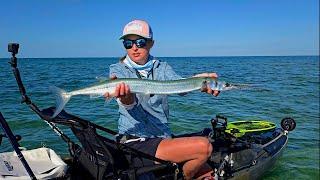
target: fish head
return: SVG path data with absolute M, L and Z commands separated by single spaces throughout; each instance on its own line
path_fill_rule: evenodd
M 210 81 L 208 85 L 209 85 L 210 89 L 215 90 L 221 91 L 226 90 L 228 90 L 232 88 L 232 85 L 229 83 L 223 82 L 225 81 L 221 81 L 213 80 L 215 81 Z
M 217 79 L 208 77 L 207 77 L 205 78 L 204 78 L 201 90 L 203 90 L 207 88 L 209 88 L 213 90 L 216 90 L 217 85 L 218 87 L 218 83 Z

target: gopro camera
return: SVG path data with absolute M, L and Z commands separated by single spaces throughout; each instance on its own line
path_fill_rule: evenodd
M 10 52 L 14 54 L 17 54 L 18 53 L 19 45 L 18 43 L 9 43 L 8 46 L 8 52 Z

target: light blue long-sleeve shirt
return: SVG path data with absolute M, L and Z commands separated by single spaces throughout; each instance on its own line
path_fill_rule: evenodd
M 168 97 L 165 95 L 152 95 L 147 98 L 144 95 L 136 94 L 135 103 L 132 107 L 128 108 L 119 101 L 118 102 L 119 106 L 119 110 L 120 118 L 119 116 L 118 126 L 119 134 L 128 134 L 140 137 L 171 137 L 171 132 L 168 123 L 169 112 L 168 101 Z M 181 79 L 181 76 L 177 75 L 173 70 L 170 65 L 165 62 L 155 60 L 152 70 L 148 74 L 145 78 L 149 79 L 158 80 L 170 80 Z M 110 65 L 110 77 L 115 74 L 117 78 L 138 78 L 136 70 L 130 67 L 122 62 Z

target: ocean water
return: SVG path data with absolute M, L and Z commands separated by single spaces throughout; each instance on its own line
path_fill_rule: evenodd
M 204 93 L 194 92 L 182 97 L 177 95 L 169 96 L 170 114 L 170 126 L 175 134 L 184 133 L 200 130 L 205 127 L 210 127 L 209 120 L 217 114 L 226 116 L 230 121 L 241 120 L 253 120 L 260 119 L 272 121 L 279 125 L 282 118 L 291 117 L 297 121 L 297 128 L 289 134 L 289 143 L 282 157 L 278 160 L 273 169 L 271 169 L 264 175 L 264 179 L 319 179 L 319 56 L 299 56 L 277 57 L 164 57 L 160 59 L 169 63 L 177 73 L 185 77 L 189 77 L 196 73 L 207 72 L 217 72 L 222 80 L 232 83 L 239 83 L 252 85 L 252 89 L 222 92 L 217 98 Z M 54 105 L 54 98 L 47 88 L 52 84 L 68 91 L 87 86 L 97 82 L 99 78 L 108 77 L 108 65 L 118 62 L 118 58 L 65 58 L 37 59 L 25 58 L 19 59 L 18 64 L 24 85 L 31 100 L 41 108 L 45 108 Z M 68 156 L 66 143 L 59 138 L 49 126 L 36 115 L 24 104 L 20 103 L 21 99 L 11 68 L 8 63 L 9 59 L 0 59 L 0 110 L 8 122 L 14 133 L 22 136 L 21 145 L 29 149 L 45 146 L 53 149 L 62 156 Z M 104 99 L 91 99 L 86 96 L 74 96 L 66 107 L 67 111 L 88 120 L 108 128 L 116 130 L 118 113 L 115 101 L 106 104 Z M 0 152 L 13 150 L 8 141 L 4 139 L 0 147 Z M 61 130 L 74 139 L 69 129 L 60 126 Z

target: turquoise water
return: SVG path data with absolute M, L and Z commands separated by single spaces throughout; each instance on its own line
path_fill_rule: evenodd
M 289 143 L 283 155 L 272 169 L 267 172 L 263 179 L 319 179 L 319 56 L 294 56 L 290 57 L 200 57 L 160 58 L 166 61 L 180 74 L 186 78 L 196 73 L 214 71 L 218 73 L 221 79 L 233 83 L 243 83 L 252 85 L 254 88 L 246 90 L 223 92 L 217 97 L 198 92 L 193 92 L 183 97 L 174 95 L 169 98 L 170 110 L 170 125 L 174 133 L 185 133 L 198 130 L 210 126 L 209 120 L 217 114 L 225 115 L 231 121 L 239 120 L 260 119 L 269 120 L 278 124 L 283 117 L 293 117 L 297 123 L 297 127 L 289 136 Z M 41 108 L 48 107 L 54 105 L 54 98 L 47 89 L 51 84 L 67 90 L 71 90 L 90 85 L 97 81 L 96 77 L 107 77 L 109 65 L 118 61 L 118 58 L 60 58 L 58 59 L 20 59 L 19 66 L 24 84 L 31 99 Z M 50 147 L 63 156 L 68 155 L 67 146 L 48 126 L 45 122 L 41 120 L 25 105 L 20 104 L 21 98 L 10 67 L 8 63 L 9 59 L 0 59 L 0 102 L 1 112 L 8 121 L 14 133 L 23 136 L 21 144 L 29 149 L 44 146 Z M 104 99 L 91 99 L 85 96 L 74 96 L 66 107 L 67 111 L 103 126 L 116 130 L 118 113 L 115 101 L 105 104 Z M 13 150 L 5 139 L 0 147 L 0 151 Z M 64 127 L 60 127 L 66 134 L 72 137 L 72 133 Z

